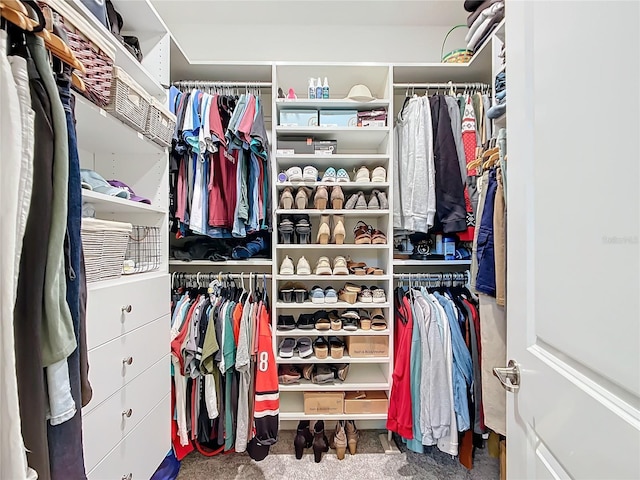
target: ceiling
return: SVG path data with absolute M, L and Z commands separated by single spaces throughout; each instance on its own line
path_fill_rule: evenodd
M 291 0 L 150 0 L 171 32 L 174 41 L 187 60 L 198 63 L 204 60 L 203 50 L 208 44 L 211 60 L 215 59 L 221 48 L 227 50 L 225 39 L 229 40 L 231 50 L 238 36 L 255 36 L 252 41 L 258 40 L 259 58 L 253 58 L 246 51 L 252 44 L 246 41 L 239 44 L 238 61 L 264 60 L 268 49 L 281 53 L 289 40 L 292 50 L 302 50 L 299 38 L 307 32 L 309 37 L 317 38 L 327 31 L 327 41 L 332 49 L 336 48 L 336 37 L 347 28 L 360 38 L 368 35 L 393 37 L 397 43 L 405 30 L 414 40 L 417 31 L 431 29 L 438 32 L 437 37 L 440 43 L 448 28 L 466 21 L 468 13 L 464 11 L 461 0 Z M 282 40 L 284 27 L 295 38 Z M 304 47 L 313 54 L 312 40 Z M 222 55 L 221 59 L 229 60 L 229 51 Z M 290 60 L 273 56 L 277 60 Z

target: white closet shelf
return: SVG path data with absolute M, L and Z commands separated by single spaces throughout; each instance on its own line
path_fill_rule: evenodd
M 350 368 L 345 381 L 343 382 L 336 380 L 332 383 L 322 384 L 315 384 L 305 379 L 301 379 L 298 384 L 292 384 L 286 385 L 280 384 L 279 388 L 281 392 L 296 391 L 347 391 L 370 390 L 388 390 L 390 386 L 380 365 L 378 364 L 352 364 Z M 332 363 L 347 363 L 334 360 Z
M 283 108 L 311 108 L 320 110 L 325 109 L 330 109 L 343 108 L 347 109 L 364 110 L 376 109 L 382 107 L 387 108 L 390 102 L 386 99 L 378 99 L 367 102 L 362 102 L 346 99 L 276 99 L 276 105 L 279 110 Z
M 258 259 L 236 260 L 220 261 L 198 260 L 187 261 L 174 259 L 169 261 L 169 265 L 174 266 L 245 266 L 252 267 L 263 266 L 268 267 L 272 266 L 272 260 L 268 259 Z
M 346 354 L 345 353 L 341 359 L 335 359 L 330 356 L 324 359 L 318 359 L 315 355 L 305 358 L 301 358 L 297 356 L 290 358 L 285 358 L 278 355 L 276 358 L 276 363 L 281 364 L 297 364 L 320 363 L 331 363 L 335 364 L 346 363 L 372 363 L 377 364 L 389 362 L 389 357 L 373 357 L 353 358 Z
M 304 187 L 315 188 L 321 186 L 333 187 L 334 186 L 339 186 L 344 190 L 358 190 L 356 189 L 369 190 L 379 188 L 388 188 L 390 184 L 387 182 L 342 182 L 338 183 L 334 182 L 290 182 L 288 181 L 275 184 L 280 191 L 286 187 L 294 187 L 292 188 Z M 344 168 L 340 162 L 335 165 L 339 168 Z
M 142 280 L 147 280 L 158 277 L 169 276 L 169 274 L 161 270 L 151 272 L 125 275 L 123 275 L 119 278 L 87 283 L 87 288 L 89 291 L 103 288 L 107 288 L 119 285 L 124 285 Z
M 306 281 L 310 280 L 315 281 L 329 281 L 333 282 L 352 281 L 357 281 L 363 283 L 368 283 L 376 281 L 386 281 L 390 279 L 390 275 L 276 275 L 276 280 L 289 281 Z M 371 305 L 376 305 L 372 303 Z
M 387 329 L 381 331 L 367 330 L 346 331 L 342 329 L 340 330 L 325 330 L 323 331 L 315 329 L 306 330 L 297 328 L 289 331 L 283 330 L 275 330 L 276 335 L 280 337 L 303 337 L 308 336 L 313 337 L 330 335 L 335 336 L 389 336 L 391 330 Z M 325 310 L 330 310 L 330 308 L 325 308 Z
M 77 138 L 80 154 L 84 152 L 130 156 L 132 161 L 136 161 L 142 158 L 134 156 L 155 155 L 158 159 L 163 158 L 166 162 L 167 149 L 148 139 L 144 135 L 116 118 L 80 95 L 76 95 Z
M 309 209 L 300 210 L 296 209 L 277 209 L 275 214 L 288 214 L 292 215 L 301 214 L 307 214 L 311 216 L 332 215 L 356 216 L 366 218 L 374 218 L 387 216 L 389 213 L 389 209 L 375 209 L 377 210 L 369 209 L 327 209 L 325 210 Z
M 279 420 L 295 420 L 308 418 L 330 420 L 383 420 L 387 419 L 387 413 L 367 414 L 314 414 L 312 415 L 304 413 L 304 399 L 303 395 L 284 395 L 280 397 L 280 401 Z
M 292 166 L 298 166 L 302 167 L 310 164 L 322 169 L 332 166 L 335 168 L 344 168 L 348 171 L 358 168 L 363 165 L 368 166 L 371 170 L 371 165 L 383 165 L 387 163 L 389 159 L 389 155 L 383 154 L 337 154 L 327 155 L 301 154 L 281 155 L 275 154 L 280 168 L 286 169 Z
M 276 126 L 276 132 L 278 136 L 309 136 L 319 139 L 332 139 L 337 141 L 338 149 L 353 150 L 358 150 L 375 149 L 386 140 L 389 135 L 390 127 L 298 127 Z
M 357 302 L 353 304 L 341 301 L 334 303 L 313 303 L 309 301 L 301 303 L 287 303 L 280 301 L 276 303 L 276 309 L 301 310 L 318 310 L 323 309 L 327 310 L 342 309 L 371 309 L 375 307 L 380 308 L 388 308 L 392 305 L 388 302 L 375 304 L 371 303 Z
M 59 0 L 55 2 L 55 9 L 60 11 L 63 15 L 70 8 L 81 14 L 84 19 L 103 37 L 103 41 L 113 47 L 116 53 L 115 58 L 115 65 L 121 68 L 150 95 L 155 97 L 162 101 L 166 98 L 165 90 L 162 86 L 151 74 L 115 37 L 87 8 L 80 0 L 59 1 Z M 146 16 L 131 21 L 141 24 L 145 23 L 149 17 L 150 7 L 145 0 L 140 1 L 134 1 L 118 2 L 129 4 L 138 4 L 134 10 L 140 11 L 144 10 Z M 152 23 L 157 23 L 159 19 L 155 17 Z M 70 3 L 70 5 L 64 5 L 59 8 L 60 3 L 65 4 Z M 132 17 L 126 16 L 125 21 Z
M 83 201 L 91 203 L 97 213 L 119 213 L 136 214 L 145 213 L 166 214 L 166 209 L 152 205 L 136 202 L 118 197 L 110 196 L 85 189 L 82 190 Z
M 124 31 L 129 32 L 133 32 L 132 34 L 148 33 L 165 34 L 168 30 L 164 22 L 160 17 L 150 0 L 114 0 L 114 5 L 117 10 L 125 20 Z
M 465 265 L 470 265 L 472 260 L 414 260 L 410 259 L 408 260 L 404 260 L 394 259 L 393 262 L 394 266 L 442 266 Z
M 387 244 L 346 244 L 339 245 L 335 244 L 327 244 L 323 245 L 319 244 L 279 244 L 275 247 L 280 250 L 322 250 L 326 249 L 333 250 L 335 249 L 340 250 L 356 250 L 389 249 Z

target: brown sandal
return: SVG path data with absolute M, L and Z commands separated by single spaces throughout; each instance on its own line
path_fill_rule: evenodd
M 355 244 L 371 244 L 371 230 L 369 226 L 365 223 L 363 221 L 359 221 L 356 225 L 354 229 Z
M 365 270 L 367 275 L 382 275 L 384 274 L 384 270 L 382 268 L 376 267 L 367 267 Z
M 387 322 L 381 309 L 380 308 L 376 308 L 371 311 L 371 320 L 372 318 L 371 326 L 371 330 L 378 331 L 382 331 L 387 329 Z
M 372 229 L 370 233 L 371 237 L 371 243 L 374 244 L 385 244 L 387 243 L 387 239 L 385 234 L 381 231 L 376 229 Z
M 350 257 L 347 257 L 347 269 L 348 267 L 350 273 L 354 275 L 366 275 L 366 270 L 367 266 L 365 262 L 355 262 L 350 259 Z

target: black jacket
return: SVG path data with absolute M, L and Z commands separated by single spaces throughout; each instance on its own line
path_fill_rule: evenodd
M 466 205 L 464 195 L 464 187 L 461 176 L 456 147 L 445 97 L 440 95 L 430 97 L 430 102 L 432 117 L 436 196 L 436 216 L 435 229 L 441 229 L 443 233 L 451 233 L 464 231 L 467 227 L 466 220 Z

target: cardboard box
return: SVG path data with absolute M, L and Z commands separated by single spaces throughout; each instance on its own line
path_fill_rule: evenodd
M 302 110 L 282 109 L 279 113 L 279 124 L 282 126 L 318 126 L 318 110 Z
M 387 113 L 386 109 L 377 109 L 379 110 L 362 111 L 358 112 L 357 126 L 362 127 L 385 127 L 387 124 Z
M 344 407 L 344 392 L 304 392 L 304 413 L 309 414 L 316 415 L 320 414 L 324 415 L 329 414 L 342 414 Z
M 317 155 L 329 155 L 337 153 L 337 140 L 316 140 L 314 143 L 314 153 Z
M 357 126 L 358 114 L 357 110 L 321 110 L 320 113 L 319 125 L 325 127 L 353 127 Z
M 366 391 L 364 392 L 351 391 L 345 392 L 344 405 L 344 414 L 361 414 L 365 413 L 369 414 L 374 413 L 387 413 L 388 409 L 388 400 L 386 392 L 382 391 Z
M 356 358 L 373 357 L 388 357 L 389 353 L 389 338 L 384 336 L 346 336 L 346 344 L 349 356 Z
M 285 155 L 292 154 L 314 154 L 314 139 L 311 137 L 282 137 L 277 139 L 277 154 Z

